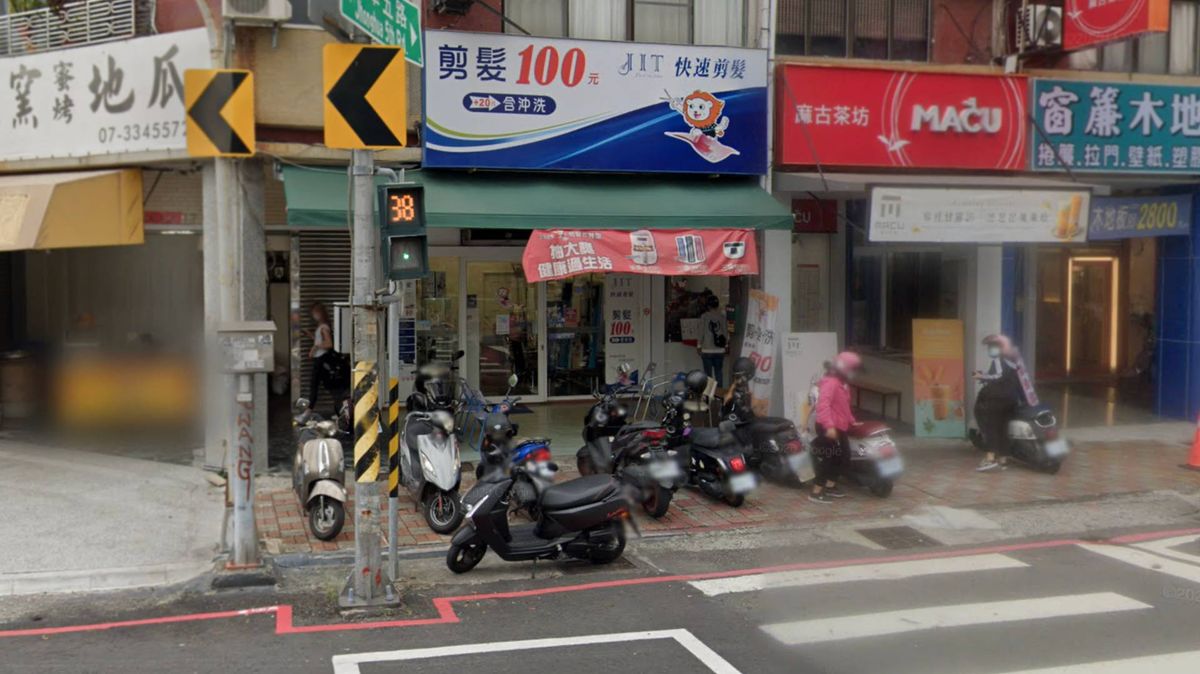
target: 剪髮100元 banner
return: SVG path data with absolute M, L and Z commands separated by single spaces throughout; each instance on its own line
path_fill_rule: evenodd
M 914 426 L 918 437 L 943 437 L 960 438 L 965 436 L 964 383 L 964 334 L 962 321 L 954 319 L 915 319 L 913 323 L 913 344 Z
M 437 167 L 763 175 L 767 167 L 767 56 L 765 51 L 716 46 L 670 45 L 540 38 L 495 33 L 432 31 L 426 32 L 424 166 Z

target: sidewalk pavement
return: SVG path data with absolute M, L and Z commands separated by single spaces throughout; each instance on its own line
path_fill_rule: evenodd
M 806 490 L 768 483 L 752 493 L 743 507 L 735 509 L 687 488 L 677 493 L 666 516 L 655 522 L 636 509 L 639 527 L 646 535 L 818 525 L 844 518 L 863 519 L 898 517 L 937 506 L 957 508 L 1078 500 L 1112 495 L 1171 490 L 1190 495 L 1200 492 L 1200 473 L 1178 468 L 1187 458 L 1187 424 L 1155 424 L 1144 430 L 1129 429 L 1109 434 L 1120 439 L 1111 441 L 1073 441 L 1073 451 L 1057 475 L 1048 475 L 1013 464 L 1007 470 L 981 474 L 974 471 L 982 455 L 964 441 L 897 438 L 908 467 L 888 499 L 876 498 L 863 489 L 847 486 L 848 497 L 827 506 L 808 502 Z M 353 550 L 353 507 L 348 507 L 346 528 L 335 541 L 325 543 L 312 538 L 290 483 L 261 481 L 256 506 L 257 528 L 269 554 L 328 553 Z M 398 542 L 401 547 L 447 545 L 450 538 L 431 533 L 413 500 L 402 490 Z M 572 467 L 563 466 L 558 482 L 578 476 Z M 1073 436 L 1104 438 L 1103 432 L 1077 431 Z M 463 474 L 463 494 L 473 483 L 473 474 Z
M 211 569 L 220 537 L 224 514 L 223 489 L 212 485 L 200 469 L 159 462 L 0 440 L 0 541 L 0 596 L 125 588 L 182 582 Z

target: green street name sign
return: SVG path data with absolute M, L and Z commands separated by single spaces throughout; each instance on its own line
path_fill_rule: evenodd
M 340 0 L 340 11 L 342 16 L 360 29 L 377 43 L 402 47 L 407 61 L 419 67 L 423 66 L 423 42 L 421 24 L 421 13 L 418 6 L 407 0 Z

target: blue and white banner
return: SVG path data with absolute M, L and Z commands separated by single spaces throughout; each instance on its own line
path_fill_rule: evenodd
M 1192 194 L 1127 197 L 1096 197 L 1092 198 L 1087 239 L 1091 241 L 1179 235 L 1190 234 L 1192 213 Z
M 735 48 L 551 39 L 493 33 L 426 31 L 424 166 L 443 167 L 639 172 L 686 172 L 760 175 L 767 171 L 767 52 Z

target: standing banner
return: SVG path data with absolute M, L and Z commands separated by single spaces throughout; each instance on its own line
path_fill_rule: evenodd
M 178 151 L 181 155 L 186 149 L 183 76 L 186 70 L 211 68 L 207 32 L 203 28 L 75 48 L 0 59 L 0 78 L 8 88 L 0 100 L 0 161 L 151 152 Z
M 719 46 L 672 45 L 549 38 L 482 32 L 426 31 L 424 167 L 444 167 L 761 175 L 767 171 L 767 51 Z
M 955 319 L 913 319 L 914 426 L 918 437 L 965 438 L 964 379 L 964 336 L 963 321 Z
M 686 275 L 719 276 L 753 275 L 759 272 L 754 230 L 732 229 L 673 230 L 642 230 L 633 231 L 611 230 L 537 230 L 530 234 L 521 262 L 528 282 L 534 283 L 599 272 L 624 272 L 642 274 L 681 276 Z
M 1170 22 L 1170 0 L 1065 0 L 1062 14 L 1064 18 L 1063 47 L 1067 51 L 1080 49 L 1149 32 L 1168 32 Z
M 811 387 L 824 373 L 824 362 L 832 360 L 838 352 L 837 341 L 837 334 L 832 332 L 821 332 L 817 333 L 786 333 L 783 347 L 783 356 L 784 416 L 790 420 L 801 430 L 807 430 L 812 412 L 809 393 Z
M 1049 190 L 1002 188 L 873 187 L 870 194 L 869 240 L 873 242 L 924 242 L 985 244 L 990 243 L 1072 243 L 1085 241 L 1088 225 L 1090 192 L 1086 190 Z
M 774 368 L 778 346 L 775 336 L 775 325 L 779 302 L 778 297 L 759 290 L 750 290 L 747 310 L 746 333 L 743 341 L 741 356 L 750 358 L 756 365 L 755 376 L 750 384 L 754 412 L 758 415 L 769 415 Z
M 641 295 L 637 277 L 631 273 L 609 274 L 604 280 L 605 294 L 603 309 L 605 318 L 605 383 L 630 383 L 622 381 L 621 365 L 628 363 L 633 373 L 641 367 L 642 345 L 645 336 L 641 334 L 642 316 Z
M 1180 235 L 1187 235 L 1191 232 L 1192 210 L 1192 194 L 1130 197 L 1093 197 L 1088 227 L 1088 240 L 1093 241 Z

